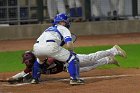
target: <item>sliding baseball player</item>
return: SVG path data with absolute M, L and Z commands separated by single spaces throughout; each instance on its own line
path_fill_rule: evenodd
M 97 67 L 107 64 L 114 64 L 118 66 L 119 66 L 119 64 L 115 58 L 116 55 L 118 55 L 124 58 L 126 58 L 126 52 L 117 45 L 116 45 L 110 49 L 96 52 L 95 53 L 85 54 L 77 54 L 78 59 L 79 57 L 80 67 L 80 72 L 90 71 L 91 70 L 96 68 Z M 26 67 L 22 72 L 18 73 L 15 75 L 9 78 L 8 79 L 10 83 L 14 83 L 21 80 L 22 82 L 26 82 L 28 81 L 29 83 L 32 77 L 31 75 L 32 71 L 32 68 L 34 63 L 36 59 L 35 55 L 30 51 L 26 51 L 22 56 L 23 58 L 23 62 L 26 66 Z M 59 73 L 63 71 L 67 71 L 67 63 L 61 62 L 52 58 L 48 58 L 43 61 L 45 61 L 43 65 L 42 63 L 41 69 L 41 73 L 44 74 L 48 75 L 51 74 L 55 74 Z

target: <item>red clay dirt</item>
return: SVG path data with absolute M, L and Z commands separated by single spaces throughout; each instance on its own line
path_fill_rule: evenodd
M 140 93 L 140 69 L 126 69 L 119 68 L 115 69 L 95 69 L 88 72 L 81 73 L 81 77 L 92 77 L 88 79 L 85 79 L 86 82 L 85 85 L 73 86 L 69 85 L 69 81 L 65 80 L 67 81 L 63 80 L 69 76 L 68 73 L 64 72 L 54 75 L 43 75 L 42 78 L 43 81 L 39 84 L 35 85 L 30 84 L 26 85 L 18 86 L 6 86 L 7 84 L 8 83 L 0 82 L 0 93 L 47 93 L 94 93 Z M 128 44 L 140 44 L 140 33 L 132 33 L 130 34 L 126 34 L 108 35 L 88 36 L 79 36 L 76 42 L 75 43 L 75 47 L 80 46 L 88 46 L 107 45 L 113 45 L 117 44 L 121 45 Z M 35 39 L 30 39 L 26 40 L 8 40 L 0 41 L 0 51 L 5 51 L 24 50 L 31 50 L 33 45 L 35 41 Z M 0 73 L 0 79 L 5 79 L 17 73 L 18 72 L 11 72 L 7 73 Z M 96 78 L 94 77 L 103 76 L 111 76 L 113 75 L 122 75 L 119 77 L 104 77 Z

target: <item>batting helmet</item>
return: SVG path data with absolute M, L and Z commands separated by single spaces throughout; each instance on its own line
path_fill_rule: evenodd
M 25 51 L 25 54 L 24 52 L 22 56 L 23 60 L 22 63 L 26 64 L 27 67 L 32 66 L 34 63 L 36 59 L 35 55 L 30 51 Z

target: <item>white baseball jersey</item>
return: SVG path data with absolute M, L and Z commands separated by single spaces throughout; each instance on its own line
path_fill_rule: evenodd
M 57 25 L 53 27 L 53 26 L 50 27 L 43 32 L 37 40 L 37 43 L 34 44 L 34 46 L 33 50 L 35 55 L 39 57 L 40 57 L 40 56 L 45 58 L 46 57 L 51 57 L 57 59 L 57 60 L 66 62 L 68 59 L 70 55 L 70 52 L 64 48 L 60 46 L 62 41 L 64 40 L 65 44 L 66 43 L 70 41 L 72 41 L 72 39 L 70 31 L 65 27 L 61 25 Z M 53 41 L 55 42 L 47 42 L 48 40 Z
M 40 42 L 38 43 L 44 43 L 42 44 L 46 43 L 46 40 L 53 40 L 59 45 L 60 45 L 62 40 L 63 40 L 63 38 L 66 43 L 68 39 L 72 38 L 71 35 L 70 31 L 65 27 L 61 25 L 57 25 L 59 26 L 56 26 L 58 31 L 53 31 L 54 29 L 54 27 L 50 27 L 44 31 L 41 35 L 37 40 L 38 41 Z

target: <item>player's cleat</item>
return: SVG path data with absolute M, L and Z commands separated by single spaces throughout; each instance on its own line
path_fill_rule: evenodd
M 70 85 L 80 85 L 85 84 L 84 80 L 80 79 L 70 79 Z
M 36 79 L 32 79 L 31 82 L 31 84 L 38 84 L 39 82 L 40 81 Z
M 127 57 L 126 52 L 117 45 L 115 45 L 114 48 L 116 48 L 118 52 L 118 56 L 119 55 L 125 58 Z
M 109 63 L 107 64 L 113 64 L 117 66 L 121 66 L 120 65 L 116 59 L 112 56 L 110 56 L 109 59 Z

